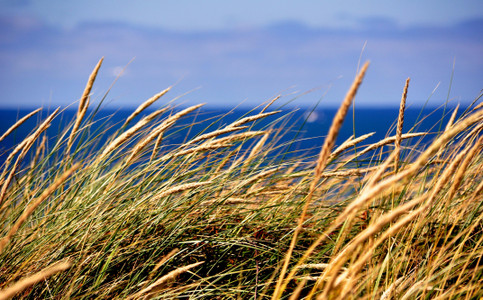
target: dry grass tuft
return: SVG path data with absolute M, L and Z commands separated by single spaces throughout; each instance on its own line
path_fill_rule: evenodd
M 56 274 L 64 271 L 68 269 L 72 266 L 71 262 L 67 261 L 59 262 L 52 265 L 44 269 L 37 273 L 26 278 L 20 280 L 11 286 L 4 289 L 0 291 L 0 298 L 1 300 L 13 298 L 15 295 L 32 286 L 37 283 L 42 281 Z
M 20 227 L 34 211 L 37 207 L 69 178 L 80 166 L 80 164 L 76 164 L 65 172 L 48 188 L 43 192 L 39 198 L 33 200 L 29 205 L 24 211 L 20 217 L 8 232 L 6 236 L 3 237 L 0 241 L 0 254 L 5 248 L 5 247 L 11 239 L 13 235 L 17 232 Z
M 351 137 L 336 146 L 337 135 L 367 69 L 366 63 L 355 79 L 334 119 L 318 156 L 311 157 L 297 146 L 302 128 L 278 110 L 268 112 L 278 96 L 234 121 L 227 115 L 215 117 L 197 111 L 203 104 L 179 110 L 167 104 L 134 121 L 144 111 L 167 92 L 169 88 L 144 102 L 125 120 L 113 125 L 99 117 L 96 109 L 85 119 L 92 87 L 102 59 L 90 77 L 74 120 L 53 136 L 47 130 L 59 113 L 59 108 L 24 139 L 4 153 L 0 183 L 0 298 L 54 299 L 269 299 L 433 299 L 482 298 L 483 216 L 483 136 L 483 111 L 477 101 L 461 113 L 455 108 L 443 132 L 434 132 L 416 124 L 403 135 L 408 79 L 402 96 L 396 134 L 373 142 L 374 133 Z M 37 110 L 18 121 L 0 137 L 0 142 L 35 114 Z
M 152 284 L 133 296 L 132 299 L 134 299 L 142 297 L 146 299 L 150 299 L 153 295 L 151 295 L 163 289 L 168 282 L 173 280 L 180 275 L 204 263 L 203 261 L 195 263 L 176 269 L 170 272 L 156 281 Z

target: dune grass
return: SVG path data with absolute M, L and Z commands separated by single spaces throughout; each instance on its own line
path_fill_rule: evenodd
M 419 138 L 426 133 L 403 131 L 404 109 L 409 83 L 404 86 L 396 133 L 376 143 L 364 143 L 371 134 L 351 138 L 336 146 L 338 132 L 369 64 L 362 68 L 335 118 L 317 158 L 290 152 L 279 143 L 280 136 L 291 127 L 284 112 L 271 110 L 272 100 L 261 109 L 230 124 L 223 123 L 222 117 L 179 145 L 170 144 L 170 136 L 188 125 L 180 120 L 199 111 L 202 105 L 196 105 L 180 111 L 168 105 L 144 117 L 144 109 L 165 96 L 169 88 L 147 100 L 115 130 L 87 116 L 91 89 L 102 59 L 90 77 L 80 102 L 76 119 L 55 136 L 47 136 L 46 130 L 59 113 L 58 109 L 5 155 L 0 182 L 0 299 L 19 298 L 42 299 L 186 299 L 475 299 L 483 297 L 483 230 L 483 135 L 483 108 L 476 101 L 457 117 L 456 109 L 445 128 L 427 146 L 417 142 L 404 144 L 402 140 Z M 0 140 L 23 124 L 25 117 L 11 127 Z

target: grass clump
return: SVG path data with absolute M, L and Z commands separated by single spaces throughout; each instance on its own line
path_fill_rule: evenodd
M 2 167 L 0 202 L 0 298 L 111 299 L 231 298 L 256 299 L 404 299 L 425 298 L 449 299 L 460 298 L 475 299 L 482 296 L 483 155 L 483 108 L 475 103 L 457 118 L 456 110 L 446 127 L 428 145 L 400 143 L 404 139 L 413 139 L 427 133 L 403 132 L 404 110 L 409 81 L 404 88 L 396 134 L 373 144 L 363 144 L 371 134 L 353 137 L 336 147 L 337 134 L 368 66 L 362 68 L 335 118 L 318 157 L 295 155 L 277 142 L 287 123 L 279 111 L 269 111 L 273 100 L 261 110 L 226 125 L 221 117 L 180 144 L 169 144 L 173 135 L 196 127 L 179 121 L 202 108 L 197 105 L 178 111 L 168 105 L 142 118 L 143 110 L 169 92 L 169 87 L 145 102 L 119 127 L 99 127 L 93 116 L 87 117 L 91 89 L 102 59 L 90 77 L 75 120 L 55 137 L 47 136 L 47 129 L 60 111 L 55 111 L 24 140 L 8 152 Z M 0 138 L 4 138 L 24 122 L 24 117 Z

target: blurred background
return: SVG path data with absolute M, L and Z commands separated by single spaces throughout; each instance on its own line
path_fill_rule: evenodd
M 159 1 L 95 0 L 73 1 L 0 0 L 0 108 L 7 109 L 66 106 L 75 102 L 81 95 L 90 72 L 101 57 L 106 57 L 93 91 L 93 100 L 99 100 L 118 77 L 106 99 L 107 106 L 122 109 L 134 107 L 170 85 L 176 85 L 167 100 L 188 92 L 178 102 L 186 105 L 205 102 L 214 107 L 253 107 L 279 94 L 294 107 L 312 107 L 320 100 L 320 107 L 338 107 L 361 64 L 368 59 L 372 62 L 356 101 L 358 107 L 398 107 L 405 79 L 411 77 L 408 99 L 409 107 L 438 106 L 449 100 L 451 105 L 468 104 L 478 96 L 483 86 L 483 0 L 473 0 L 343 1 L 296 1 L 276 0 L 262 1 L 248 0 L 235 2 L 218 0 L 196 1 Z

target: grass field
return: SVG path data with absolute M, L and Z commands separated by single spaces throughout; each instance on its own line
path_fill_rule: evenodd
M 55 111 L 35 128 L 29 136 L 7 152 L 0 179 L 0 299 L 19 298 L 42 299 L 186 299 L 477 299 L 483 297 L 483 206 L 483 109 L 478 97 L 467 109 L 453 109 L 449 123 L 443 125 L 430 144 L 417 143 L 426 132 L 407 132 L 404 125 L 404 109 L 409 80 L 403 89 L 396 135 L 372 144 L 364 143 L 369 135 L 352 137 L 339 145 L 334 143 L 369 64 L 364 65 L 348 92 L 316 157 L 286 154 L 277 141 L 289 127 L 282 113 L 271 110 L 272 100 L 259 107 L 257 111 L 230 124 L 213 121 L 206 129 L 179 145 L 169 145 L 170 135 L 180 129 L 180 120 L 198 111 L 201 104 L 178 111 L 169 105 L 148 115 L 142 112 L 170 90 L 165 90 L 145 102 L 114 132 L 107 135 L 109 123 L 97 123 L 87 114 L 91 90 L 102 59 L 91 75 L 80 101 L 76 119 L 55 136 L 46 136 L 46 129 L 59 112 Z M 22 118 L 2 136 L 0 141 L 22 124 Z M 256 125 L 267 117 L 276 120 L 262 127 Z

